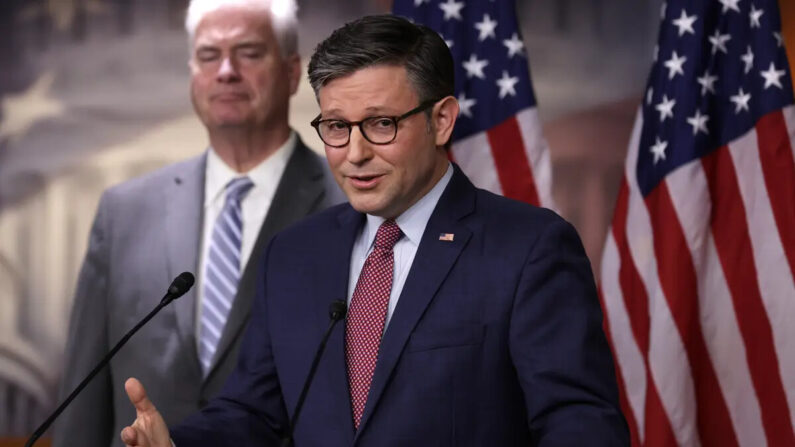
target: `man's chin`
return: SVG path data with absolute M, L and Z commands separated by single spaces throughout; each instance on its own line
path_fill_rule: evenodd
M 349 196 L 349 202 L 354 209 L 359 212 L 362 213 L 385 218 L 393 218 L 398 217 L 393 214 L 394 210 L 383 203 L 377 200 L 358 198 Z
M 223 117 L 212 120 L 214 121 L 214 127 L 218 129 L 232 130 L 244 128 L 251 126 L 247 119 L 240 117 Z
M 358 212 L 373 215 L 377 215 L 381 212 L 383 207 L 376 203 L 370 200 L 362 200 L 362 198 L 352 197 L 348 194 L 349 201 L 352 207 Z

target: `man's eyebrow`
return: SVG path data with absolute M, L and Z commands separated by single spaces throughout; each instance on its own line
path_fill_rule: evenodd
M 267 48 L 268 46 L 265 42 L 261 41 L 244 41 L 233 45 L 233 48 L 237 49 L 242 48 Z
M 235 43 L 232 47 L 232 49 L 249 48 L 254 48 L 263 49 L 268 48 L 268 43 L 261 41 L 252 40 L 250 41 L 246 41 Z M 203 51 L 221 51 L 221 46 L 215 43 L 201 43 L 196 45 L 195 50 L 196 52 Z
M 196 46 L 195 50 L 196 52 L 205 51 L 220 51 L 220 49 L 218 46 L 210 44 L 201 44 Z
M 323 120 L 333 119 L 334 120 L 346 120 L 343 118 L 339 117 L 339 111 L 335 109 L 324 112 L 326 113 L 322 112 L 320 114 L 320 118 Z
M 364 109 L 366 114 L 365 118 L 376 116 L 396 116 L 400 114 L 388 106 L 369 106 Z M 321 113 L 321 119 L 332 119 L 349 121 L 346 119 L 338 116 L 344 114 L 344 111 L 338 108 L 332 108 Z

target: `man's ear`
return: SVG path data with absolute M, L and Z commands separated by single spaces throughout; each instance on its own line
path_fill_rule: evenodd
M 450 140 L 459 112 L 459 105 L 455 97 L 451 96 L 447 96 L 435 104 L 432 111 L 433 130 L 435 133 L 435 142 L 436 146 L 444 146 Z
M 301 72 L 301 64 L 300 57 L 297 53 L 287 57 L 287 65 L 289 86 L 291 95 L 295 94 L 298 88 L 300 82 Z

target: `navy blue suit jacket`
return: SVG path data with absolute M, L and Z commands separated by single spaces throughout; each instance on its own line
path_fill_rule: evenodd
M 353 429 L 344 351 L 344 324 L 338 324 L 330 338 L 294 433 L 297 447 L 378 446 L 628 446 L 627 427 L 620 412 L 611 355 L 602 330 L 602 319 L 590 266 L 575 230 L 553 212 L 512 201 L 475 188 L 457 168 L 429 221 L 396 308 L 382 340 L 370 392 L 359 431 Z M 356 235 L 366 219 L 346 203 L 303 221 L 274 237 L 264 259 L 263 278 L 236 369 L 220 397 L 171 432 L 177 447 L 278 445 L 309 369 L 315 350 L 329 322 L 329 303 L 347 298 L 351 250 Z M 455 235 L 451 242 L 438 239 L 443 232 Z

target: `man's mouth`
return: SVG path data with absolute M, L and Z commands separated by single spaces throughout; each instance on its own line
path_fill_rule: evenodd
M 358 175 L 351 175 L 347 177 L 354 188 L 359 189 L 371 189 L 377 186 L 380 182 L 383 177 L 383 174 L 362 174 Z
M 219 101 L 223 102 L 230 101 L 238 101 L 245 100 L 249 97 L 245 93 L 239 92 L 223 92 L 225 93 L 220 93 L 213 95 L 211 99 L 215 101 Z

